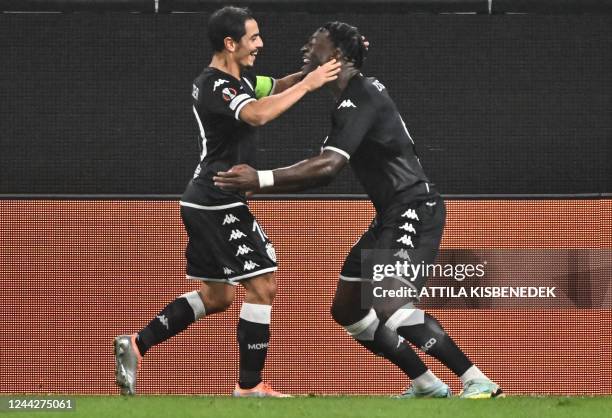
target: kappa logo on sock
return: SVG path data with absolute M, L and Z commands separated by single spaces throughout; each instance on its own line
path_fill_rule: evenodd
M 160 315 L 156 317 L 169 331 L 169 322 L 166 316 L 164 315 Z
M 414 220 L 419 220 L 418 216 L 415 210 L 413 209 L 408 209 L 406 212 L 401 215 L 401 217 L 403 217 Z
M 262 343 L 248 344 L 248 349 L 251 350 L 258 350 L 267 349 L 269 343 L 265 342 L 260 342 Z
M 406 235 L 403 235 L 401 238 L 397 239 L 397 242 L 399 242 L 403 244 L 412 248 L 414 248 L 414 245 L 410 236 Z
M 420 347 L 422 351 L 426 352 L 432 347 L 436 344 L 437 340 L 433 337 L 427 341 L 424 345 L 425 346 Z
M 398 342 L 396 348 L 396 349 L 400 347 L 400 346 L 405 340 L 404 338 L 398 335 Z

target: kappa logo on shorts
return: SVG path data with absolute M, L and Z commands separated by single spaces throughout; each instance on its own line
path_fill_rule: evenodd
M 419 220 L 418 216 L 415 210 L 413 209 L 409 209 L 400 216 L 403 217 L 413 220 Z
M 234 271 L 227 267 L 223 267 L 223 271 L 225 275 L 230 275 L 234 273 Z
M 405 260 L 411 261 L 410 257 L 406 249 L 401 249 L 393 255 L 396 257 L 397 257 L 401 258 Z
M 238 218 L 232 214 L 226 214 L 224 219 L 222 225 L 232 224 L 240 220 Z
M 408 222 L 398 228 L 413 234 L 416 234 L 416 231 L 412 223 L 408 223 Z
M 244 264 L 243 268 L 245 271 L 249 271 L 254 269 L 257 267 L 259 267 L 259 265 L 251 260 L 247 260 Z
M 254 251 L 253 249 L 246 245 L 240 245 L 238 248 L 236 255 L 237 256 L 244 255 Z
M 235 229 L 233 230 L 232 231 L 229 240 L 230 241 L 237 239 L 240 239 L 246 236 L 242 231 Z
M 403 235 L 401 238 L 397 239 L 397 242 L 399 242 L 403 244 L 412 248 L 414 248 L 413 242 L 411 237 L 407 235 Z

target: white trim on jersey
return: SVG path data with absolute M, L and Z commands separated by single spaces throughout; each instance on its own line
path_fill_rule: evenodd
M 180 205 L 182 206 L 191 207 L 196 209 L 209 210 L 220 210 L 241 206 L 246 206 L 245 203 L 241 202 L 236 202 L 228 204 L 216 206 L 203 206 L 188 202 L 180 201 Z
M 350 155 L 345 151 L 341 149 L 331 146 L 326 146 L 322 148 L 322 151 L 329 150 L 336 152 L 340 154 L 349 160 L 350 160 Z
M 250 81 L 246 78 L 243 77 L 242 80 L 246 82 L 252 91 L 254 92 L 255 90 L 253 86 Z
M 249 94 L 245 93 L 244 93 L 237 96 L 230 102 L 229 107 L 233 112 L 239 104 L 244 100 L 251 97 Z
M 193 111 L 200 130 L 200 133 L 202 141 L 202 152 L 200 158 L 200 162 L 204 159 L 207 154 L 207 140 L 203 126 L 198 113 L 195 107 L 196 106 L 192 106 Z
M 251 99 L 244 100 L 237 108 L 235 112 L 235 116 L 236 120 L 240 120 L 239 115 L 240 112 L 245 105 L 250 102 L 255 101 L 257 100 L 249 96 L 250 98 Z

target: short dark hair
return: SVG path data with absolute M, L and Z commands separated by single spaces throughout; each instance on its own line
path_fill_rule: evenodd
M 210 17 L 208 23 L 208 35 L 211 45 L 215 52 L 220 52 L 225 48 L 224 39 L 228 36 L 238 42 L 245 34 L 245 22 L 253 18 L 252 12 L 247 8 L 243 8 L 231 6 L 226 6 L 214 12 Z
M 353 63 L 356 68 L 361 68 L 367 56 L 367 49 L 365 46 L 363 38 L 358 29 L 355 27 L 343 22 L 335 21 L 324 24 L 319 30 L 326 30 L 329 34 L 329 39 L 333 42 L 334 46 L 340 49 L 345 59 Z

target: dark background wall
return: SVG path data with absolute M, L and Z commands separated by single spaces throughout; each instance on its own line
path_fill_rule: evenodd
M 358 26 L 371 42 L 370 56 L 363 70 L 367 75 L 376 75 L 389 89 L 417 143 L 426 171 L 444 194 L 513 193 L 589 193 L 612 192 L 612 16 L 587 15 L 561 16 L 523 15 L 491 16 L 476 15 L 267 13 L 256 15 L 266 44 L 257 64 L 258 73 L 280 76 L 301 67 L 299 49 L 310 33 L 327 20 L 344 20 Z M 191 81 L 210 60 L 210 50 L 205 39 L 206 14 L 153 15 L 111 13 L 103 14 L 0 14 L 0 193 L 95 193 L 180 194 L 198 162 L 197 130 L 190 107 Z M 318 152 L 318 144 L 327 132 L 332 101 L 329 94 L 322 91 L 309 96 L 279 120 L 262 129 L 258 144 L 260 169 L 289 164 Z M 360 193 L 361 189 L 347 169 L 332 185 L 320 191 L 328 193 Z

